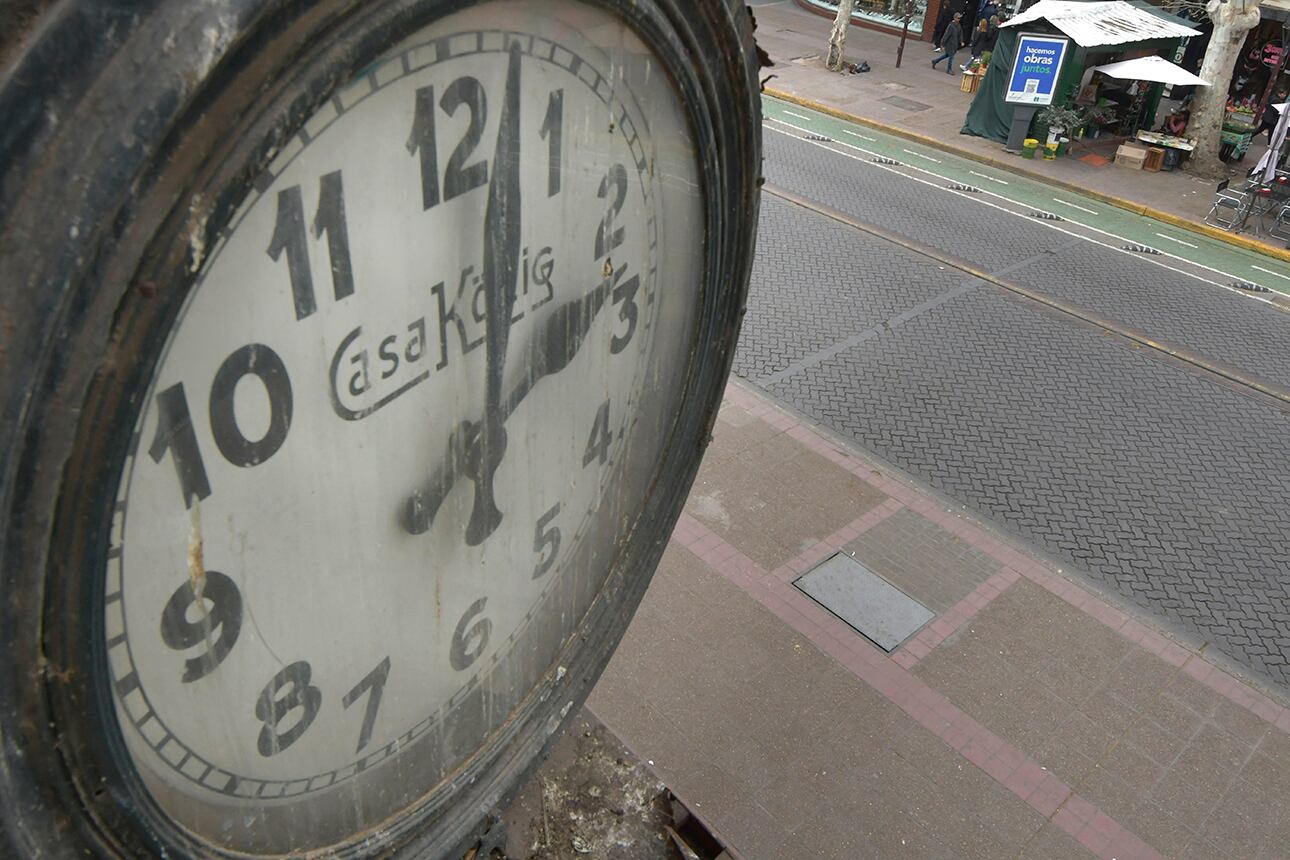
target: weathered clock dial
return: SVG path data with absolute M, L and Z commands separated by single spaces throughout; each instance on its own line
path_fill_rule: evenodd
M 29 318 L 62 326 L 62 340 L 23 377 L 29 394 L 44 386 L 77 410 L 41 404 L 22 418 L 28 426 L 49 411 L 50 445 L 10 436 L 11 452 L 60 466 L 61 480 L 9 484 L 6 503 L 46 505 L 48 528 L 18 535 L 4 551 L 6 584 L 43 607 L 44 628 L 12 627 L 16 655 L 45 649 L 47 695 L 10 685 L 5 719 L 28 745 L 53 737 L 53 747 L 14 772 L 51 798 L 77 796 L 84 808 L 68 815 L 53 798 L 18 822 L 33 846 L 93 846 L 121 855 L 439 854 L 462 844 L 521 777 L 603 667 L 652 571 L 701 454 L 733 345 L 751 251 L 756 103 L 745 14 L 738 5 L 497 0 L 408 4 L 228 4 L 214 21 L 170 3 L 131 23 L 93 85 L 128 104 L 122 61 L 170 26 L 174 57 L 202 45 L 212 55 L 187 74 L 136 94 L 175 116 L 139 133 L 154 142 L 132 170 L 102 170 L 116 193 L 67 234 L 94 243 L 96 257 L 65 260 L 70 305 L 34 309 Z M 56 261 L 17 247 L 23 197 L 0 235 L 1 257 L 48 279 Z M 78 121 L 112 123 L 99 108 L 78 101 Z M 51 128 L 50 159 L 74 145 Z M 703 59 L 716 43 L 731 49 L 723 62 Z M 47 833 L 50 815 L 75 825 Z

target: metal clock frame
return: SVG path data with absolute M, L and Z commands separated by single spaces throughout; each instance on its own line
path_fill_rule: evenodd
M 195 278 L 194 248 L 210 247 L 272 155 L 336 89 L 402 37 L 475 0 L 323 1 L 228 0 L 204 4 L 149 0 L 112 8 L 98 0 L 68 0 L 51 7 L 31 27 L 0 80 L 0 258 L 5 276 L 0 288 L 0 509 L 5 515 L 0 550 L 0 857 L 212 855 L 212 846 L 170 823 L 129 766 L 104 677 L 100 571 L 106 558 L 116 480 L 158 351 Z M 507 725 L 411 811 L 344 844 L 337 856 L 444 856 L 474 841 L 488 811 L 507 800 L 590 691 L 645 590 L 698 468 L 730 368 L 751 266 L 761 162 L 760 111 L 751 23 L 741 0 L 582 0 L 611 11 L 635 29 L 673 75 L 696 145 L 704 196 L 704 280 L 683 405 L 655 483 L 616 565 L 563 658 L 566 674 L 545 676 Z

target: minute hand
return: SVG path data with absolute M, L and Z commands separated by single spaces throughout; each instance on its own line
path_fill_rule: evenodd
M 525 366 L 528 372 L 499 406 L 500 420 L 504 423 L 541 379 L 562 371 L 577 354 L 614 284 L 623 275 L 624 267 L 580 298 L 562 304 L 545 318 L 540 331 L 527 350 Z M 457 432 L 450 441 L 447 455 L 424 489 L 413 494 L 406 504 L 404 512 L 404 526 L 411 534 L 421 534 L 430 528 L 438 511 L 460 475 L 475 480 L 475 476 L 467 466 L 472 439 Z
M 577 354 L 598 314 L 604 305 L 614 285 L 622 276 L 627 266 L 623 266 L 611 276 L 607 274 L 600 284 L 578 299 L 561 304 L 544 321 L 541 333 L 529 346 L 526 356 L 529 371 L 512 390 L 504 405 L 505 414 L 509 415 L 524 399 L 540 379 L 562 372 Z
M 476 484 L 474 505 L 466 533 L 466 543 L 473 546 L 482 543 L 500 524 L 502 515 L 494 500 L 494 475 L 505 453 L 507 443 L 501 401 L 512 313 L 518 277 L 521 233 L 520 146 L 520 45 L 514 42 L 510 48 L 505 89 L 484 222 L 483 278 L 485 285 L 486 404 L 482 425 L 469 449 L 465 465 Z

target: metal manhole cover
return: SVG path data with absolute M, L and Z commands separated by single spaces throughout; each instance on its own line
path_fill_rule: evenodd
M 794 581 L 795 586 L 857 631 L 889 653 L 934 617 L 934 613 L 849 556 L 839 553 L 826 560 Z
M 931 105 L 899 96 L 890 96 L 879 100 L 880 101 L 908 111 L 919 111 L 929 109 Z

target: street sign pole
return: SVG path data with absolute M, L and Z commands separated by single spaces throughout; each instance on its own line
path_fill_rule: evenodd
M 906 0 L 903 9 L 903 24 L 896 58 L 895 67 L 900 68 L 907 36 L 909 25 L 913 12 L 913 4 L 912 0 Z
M 1014 154 L 1019 153 L 1023 147 L 1023 143 L 1028 133 L 1031 122 L 1038 109 L 1033 106 L 1018 105 L 1014 108 L 1007 141 L 1004 151 Z

